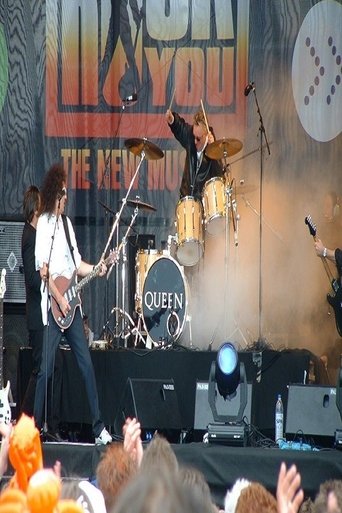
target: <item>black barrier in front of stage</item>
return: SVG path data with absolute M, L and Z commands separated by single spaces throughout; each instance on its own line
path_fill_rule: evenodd
M 194 425 L 196 386 L 196 380 L 208 381 L 211 363 L 216 357 L 216 352 L 180 350 L 129 350 L 92 350 L 91 355 L 95 371 L 101 411 L 104 422 L 109 426 L 113 425 L 122 395 L 128 378 L 173 379 L 178 397 L 181 418 L 184 429 L 192 429 Z M 290 350 L 282 351 L 264 350 L 260 358 L 256 358 L 254 352 L 239 352 L 239 358 L 245 364 L 248 381 L 253 384 L 253 402 L 252 423 L 268 435 L 274 428 L 274 410 L 277 394 L 282 393 L 285 412 L 287 407 L 287 385 L 291 383 L 303 383 L 305 377 L 308 373 L 312 353 L 305 350 Z M 61 412 L 63 421 L 73 423 L 91 423 L 91 419 L 83 382 L 74 357 L 70 350 L 61 349 L 63 360 L 63 386 Z M 18 368 L 18 396 L 17 400 L 20 405 L 31 369 L 31 354 L 29 349 L 22 348 L 19 353 Z M 257 380 L 260 375 L 260 384 Z M 146 397 L 147 404 L 150 399 Z

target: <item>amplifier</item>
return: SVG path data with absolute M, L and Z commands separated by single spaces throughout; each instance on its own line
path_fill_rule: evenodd
M 24 224 L 24 222 L 12 222 L 0 221 L 0 272 L 4 267 L 6 270 L 6 275 L 5 279 L 6 285 L 6 291 L 4 295 L 4 303 L 26 303 L 26 297 L 24 277 L 22 268 L 21 247 L 21 241 Z

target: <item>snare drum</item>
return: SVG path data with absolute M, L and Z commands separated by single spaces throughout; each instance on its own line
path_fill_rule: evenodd
M 206 232 L 211 235 L 216 235 L 220 233 L 224 230 L 226 217 L 226 206 L 225 183 L 224 179 L 220 177 L 214 177 L 206 182 L 203 189 L 203 197 L 204 219 Z
M 158 344 L 163 343 L 167 344 L 175 342 L 182 333 L 186 319 L 188 291 L 187 280 L 183 273 L 182 269 L 172 257 L 162 256 L 152 264 L 148 271 L 143 288 L 142 309 L 144 323 L 147 332 L 152 341 Z
M 144 250 L 140 249 L 136 254 L 135 264 L 136 280 L 135 305 L 135 309 L 137 313 L 141 313 L 142 309 L 142 298 L 143 288 L 146 276 L 150 268 L 154 262 L 163 256 L 168 256 L 169 252 L 165 250 L 161 251 L 153 249 L 151 250 Z
M 177 248 L 176 252 L 177 258 L 180 264 L 186 266 L 192 266 L 198 263 L 203 254 L 203 229 L 202 214 L 203 212 L 201 203 L 192 196 L 187 196 L 180 199 L 176 207 L 176 219 L 177 241 Z

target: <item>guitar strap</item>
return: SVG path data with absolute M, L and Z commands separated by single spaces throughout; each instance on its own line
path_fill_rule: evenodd
M 67 219 L 66 215 L 62 214 L 62 219 L 65 233 L 66 237 L 69 247 L 72 258 L 76 269 L 76 264 L 74 256 L 74 249 L 71 243 L 70 235 L 68 225 Z

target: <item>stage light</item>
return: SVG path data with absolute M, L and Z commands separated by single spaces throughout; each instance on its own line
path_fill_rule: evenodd
M 227 445 L 246 445 L 247 432 L 247 428 L 243 420 L 244 413 L 247 403 L 247 393 L 248 389 L 244 364 L 239 361 L 238 354 L 234 346 L 231 342 L 224 342 L 218 350 L 216 360 L 212 362 L 209 378 L 208 391 L 208 399 L 214 421 L 208 425 L 208 442 L 224 443 Z M 226 407 L 224 412 L 218 412 L 216 401 L 218 393 L 224 398 Z M 230 410 L 230 403 L 237 394 L 239 395 L 239 409 L 234 415 Z
M 236 349 L 230 342 L 225 342 L 220 348 L 217 355 L 215 370 L 215 378 L 220 395 L 225 399 L 229 396 L 236 394 L 236 390 L 240 379 L 240 368 L 238 364 L 238 355 Z

